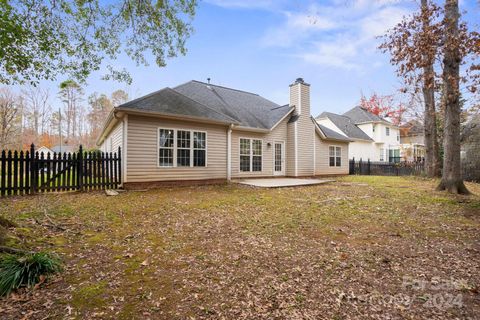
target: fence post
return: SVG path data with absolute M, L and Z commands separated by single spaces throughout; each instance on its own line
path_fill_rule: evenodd
M 76 161 L 77 159 L 77 186 L 78 190 L 83 190 L 83 149 L 82 145 L 80 145 L 78 155 Z
M 353 174 L 354 176 L 355 172 L 355 157 L 353 157 L 351 161 L 350 172 L 350 174 Z
M 118 155 L 117 153 L 118 162 L 118 186 L 122 184 L 122 173 L 121 156 L 121 148 L 119 145 L 118 150 Z
M 360 158 L 359 163 L 359 173 L 361 176 L 363 172 L 362 171 L 362 161 L 363 163 L 362 158 Z
M 29 158 L 30 164 L 30 193 L 33 194 L 37 191 L 37 177 L 36 172 L 37 174 L 36 166 L 35 151 L 35 147 L 33 143 L 32 143 L 30 147 L 30 160 Z

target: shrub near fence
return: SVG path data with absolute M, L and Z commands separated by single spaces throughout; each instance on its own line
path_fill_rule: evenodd
M 33 143 L 29 151 L 2 151 L 0 158 L 0 196 L 31 194 L 43 192 L 56 192 L 78 190 L 94 190 L 118 188 L 121 182 L 121 150 L 119 146 L 117 153 L 91 152 L 84 152 L 81 145 L 79 151 L 72 153 L 42 153 L 36 152 Z
M 372 162 L 369 160 L 365 161 L 352 159 L 349 163 L 349 174 L 366 175 L 396 176 L 417 175 L 422 175 L 424 172 L 424 162 L 400 162 L 396 163 L 380 162 Z

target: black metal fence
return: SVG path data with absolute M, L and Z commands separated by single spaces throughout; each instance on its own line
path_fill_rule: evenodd
M 361 175 L 370 175 L 393 176 L 420 175 L 424 174 L 424 162 L 400 162 L 396 163 L 380 162 L 372 162 L 369 160 L 365 161 L 353 159 L 349 161 L 349 174 L 354 175 L 354 174 Z
M 81 145 L 78 152 L 68 153 L 45 153 L 36 151 L 33 143 L 29 151 L 21 151 L 3 150 L 0 156 L 0 195 L 4 196 L 30 194 L 46 192 L 56 192 L 78 190 L 93 190 L 117 188 L 121 183 L 121 150 L 119 146 L 117 153 L 93 152 L 84 152 Z

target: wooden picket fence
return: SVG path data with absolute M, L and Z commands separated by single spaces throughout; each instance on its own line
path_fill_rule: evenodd
M 0 156 L 0 196 L 20 195 L 50 192 L 57 192 L 79 190 L 85 191 L 118 188 L 121 183 L 121 150 L 119 146 L 117 153 L 93 152 L 84 152 L 81 145 L 78 152 L 68 153 L 39 153 L 32 144 L 30 150 L 25 152 L 21 151 L 3 150 Z

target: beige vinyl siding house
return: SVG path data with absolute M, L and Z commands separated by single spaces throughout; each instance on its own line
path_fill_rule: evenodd
M 119 147 L 123 147 L 123 129 L 124 125 L 123 122 L 118 122 L 112 130 L 108 138 L 104 140 L 100 148 L 101 151 L 108 152 L 117 152 Z
M 126 177 L 128 182 L 146 182 L 167 180 L 193 180 L 216 179 L 227 179 L 227 127 L 213 124 L 201 124 L 190 121 L 171 120 L 141 116 L 128 116 L 128 137 L 127 160 L 128 168 Z M 204 167 L 177 166 L 169 167 L 161 167 L 158 163 L 158 130 L 161 129 L 169 129 L 189 131 L 205 132 L 207 137 L 206 152 L 206 163 Z
M 266 177 L 275 175 L 274 168 L 274 144 L 277 142 L 281 142 L 284 146 L 287 133 L 287 125 L 288 119 L 283 119 L 271 132 L 263 133 L 233 130 L 232 135 L 232 178 L 255 177 Z M 240 139 L 254 139 L 262 141 L 262 171 L 240 171 Z
M 331 141 L 330 143 L 326 143 L 317 135 L 315 138 L 315 148 L 316 152 L 315 165 L 315 175 L 344 175 L 349 173 L 349 167 L 344 165 L 349 163 L 348 154 L 349 143 L 342 142 L 338 141 Z M 340 148 L 341 152 L 341 165 L 339 166 L 336 165 L 332 166 L 330 160 L 330 147 Z
M 98 142 L 103 152 L 116 152 L 121 146 L 123 186 L 148 183 L 184 181 L 213 181 L 259 177 L 277 177 L 281 176 L 304 177 L 348 173 L 348 160 L 343 158 L 348 154 L 349 139 L 316 123 L 310 114 L 310 86 L 300 78 L 290 86 L 290 104 L 282 106 L 249 92 L 194 81 L 172 88 L 163 89 L 115 108 L 109 116 Z M 332 143 L 342 148 L 342 160 L 338 166 L 329 167 L 329 147 Z

